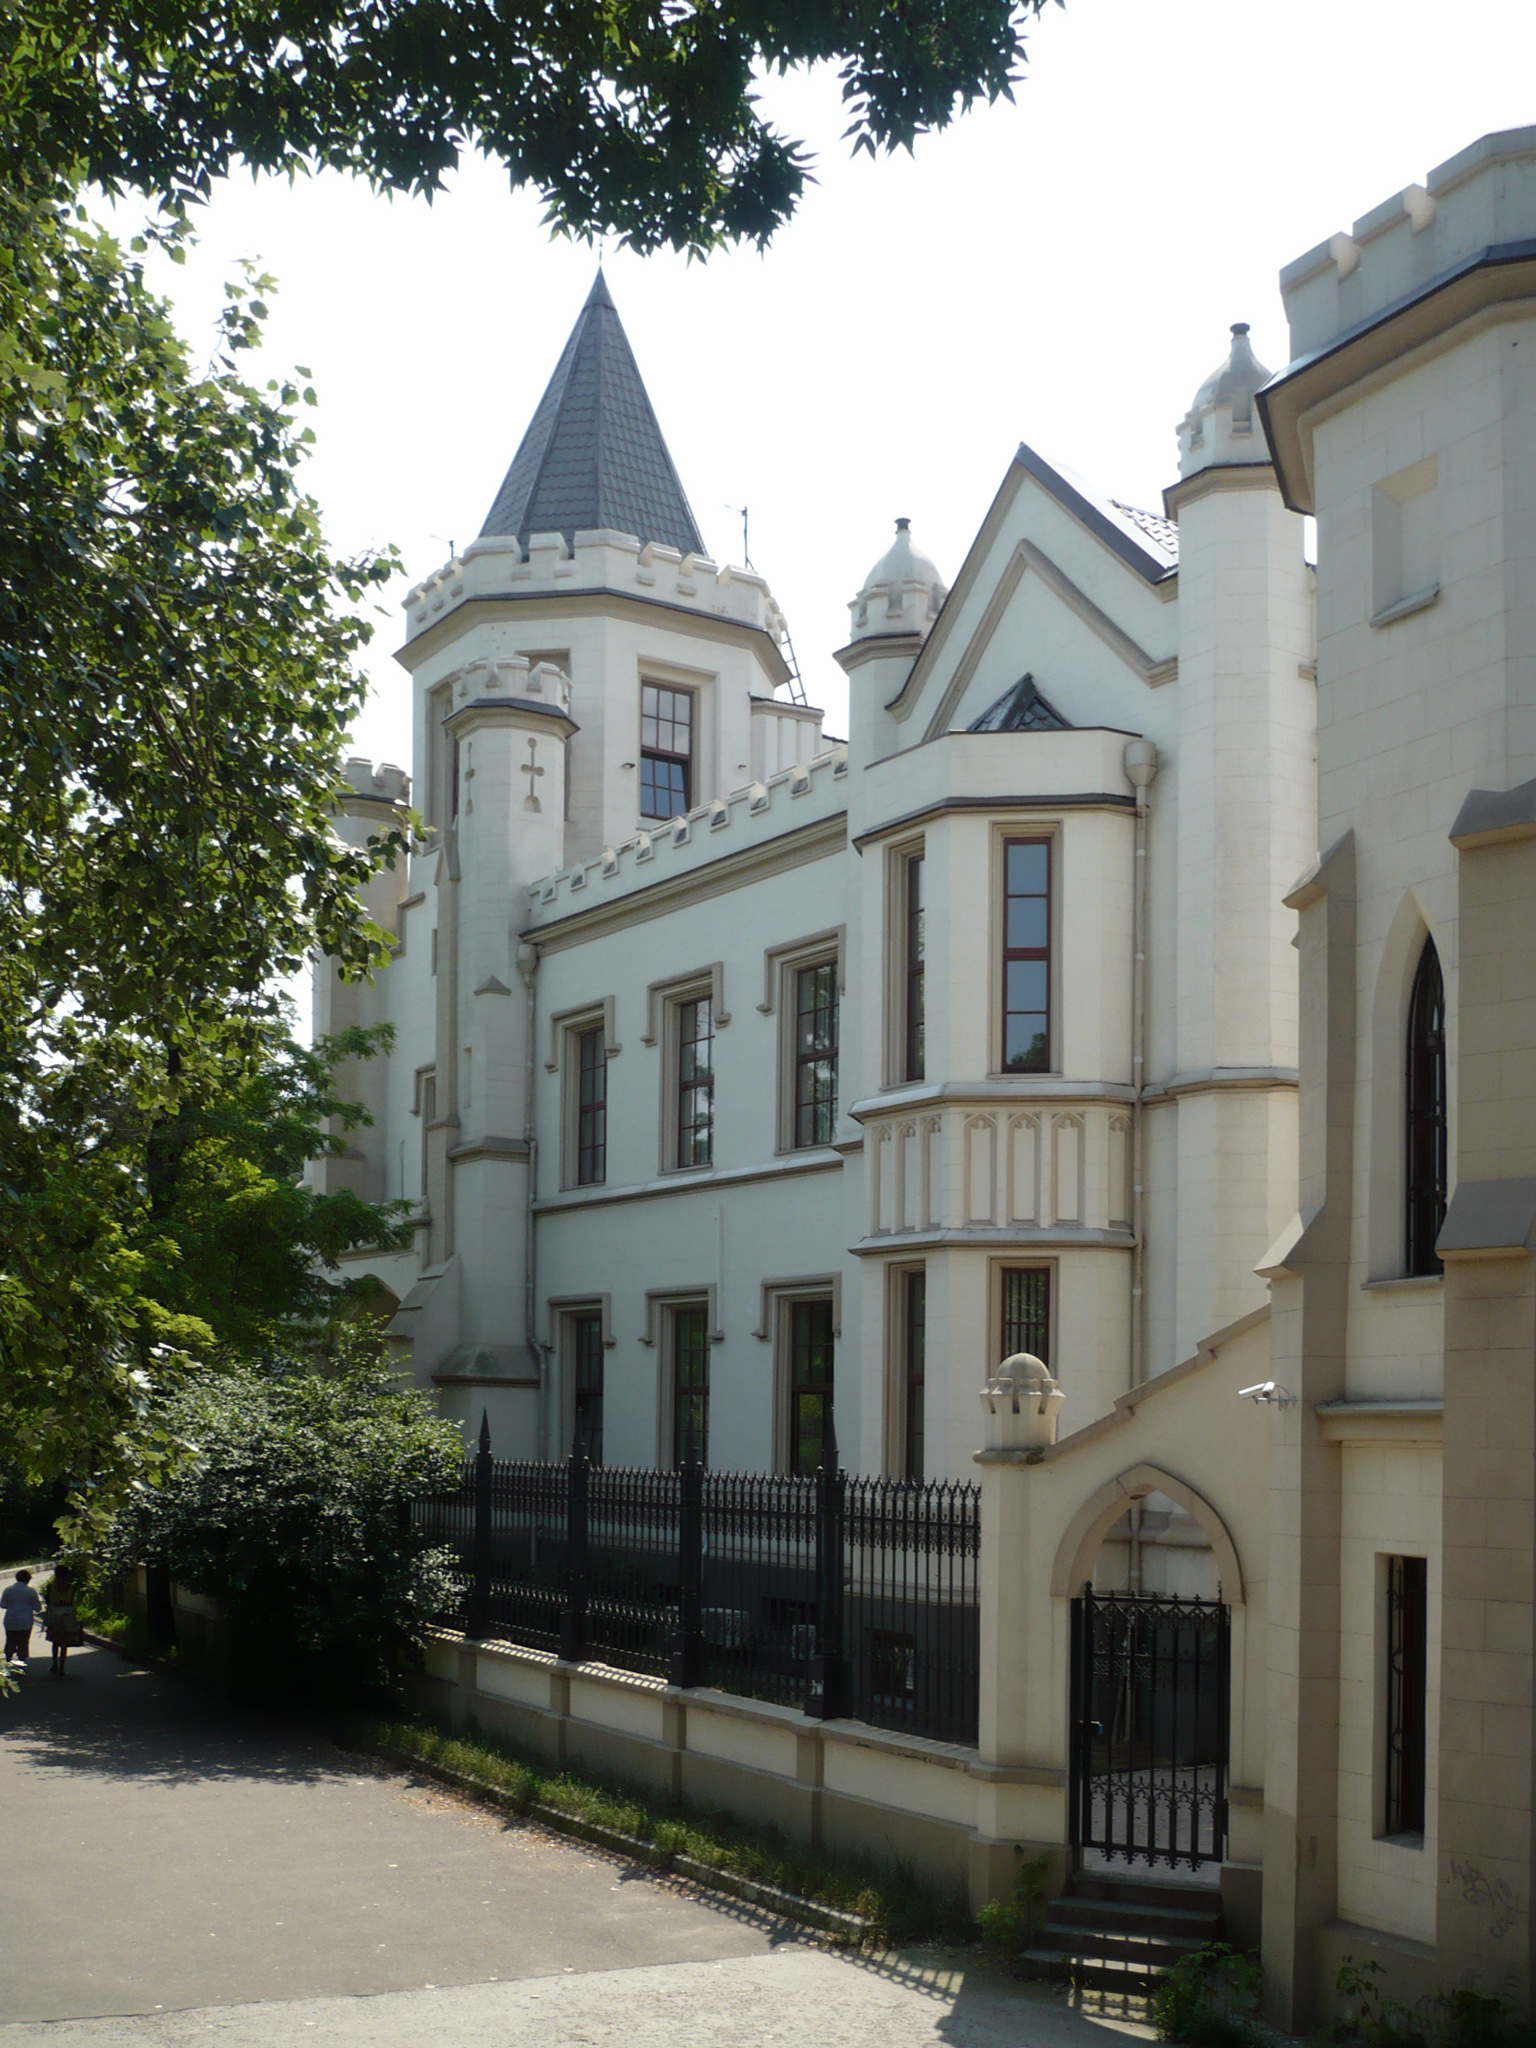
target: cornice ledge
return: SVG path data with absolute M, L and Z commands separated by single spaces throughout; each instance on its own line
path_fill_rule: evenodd
M 1266 458 L 1242 464 L 1214 464 L 1177 481 L 1163 490 L 1164 514 L 1172 520 L 1182 507 L 1212 492 L 1279 489 L 1279 481 L 1273 462 Z
M 1536 778 L 1506 791 L 1473 788 L 1463 802 L 1449 833 L 1450 843 L 1462 853 L 1536 837 Z

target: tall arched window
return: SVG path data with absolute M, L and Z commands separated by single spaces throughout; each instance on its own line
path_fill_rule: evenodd
M 1443 1269 L 1433 1247 L 1445 1216 L 1447 1176 L 1447 1113 L 1444 987 L 1434 941 L 1426 940 L 1415 975 L 1409 1005 L 1406 1054 L 1407 1104 L 1406 1153 L 1406 1267 L 1409 1274 L 1433 1274 Z

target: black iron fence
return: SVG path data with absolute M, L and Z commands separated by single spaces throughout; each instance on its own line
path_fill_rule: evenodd
M 670 1471 L 607 1468 L 579 1456 L 559 1465 L 493 1460 L 484 1429 L 478 1455 L 465 1460 L 458 1486 L 414 1503 L 416 1525 L 457 1560 L 455 1603 L 442 1619 L 469 1634 L 666 1677 L 676 1686 L 705 1686 L 794 1705 L 820 1718 L 850 1716 L 875 1725 L 967 1744 L 978 1738 L 980 1490 L 972 1484 L 853 1478 L 832 1467 L 807 1476 L 716 1473 L 692 1465 Z

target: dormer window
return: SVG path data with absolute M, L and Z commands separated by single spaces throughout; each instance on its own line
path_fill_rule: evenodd
M 640 814 L 643 818 L 666 821 L 686 813 L 692 803 L 694 704 L 692 692 L 645 682 L 642 686 L 640 785 Z

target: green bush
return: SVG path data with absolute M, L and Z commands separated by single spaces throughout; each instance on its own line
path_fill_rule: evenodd
M 1188 2044 L 1190 2048 L 1256 2048 L 1265 2038 L 1255 2019 L 1263 1980 L 1257 1960 L 1222 1943 L 1211 1943 L 1185 1956 L 1160 1980 L 1151 1998 L 1151 2017 L 1158 2040 Z
M 1516 2018 L 1507 1999 L 1467 1986 L 1453 1987 L 1408 2006 L 1383 1994 L 1377 1982 L 1383 1967 L 1372 1958 L 1361 1962 L 1346 1956 L 1336 1976 L 1336 1987 L 1342 2014 L 1318 2032 L 1319 2048 L 1342 2048 L 1342 2044 L 1363 2043 L 1368 2048 L 1536 2048 L 1536 2024 Z
M 350 1696 L 379 1687 L 409 1658 L 448 1591 L 449 1554 L 431 1550 L 410 1522 L 409 1501 L 452 1480 L 463 1452 L 458 1431 L 435 1415 L 427 1396 L 402 1386 L 379 1359 L 377 1343 L 360 1337 L 334 1374 L 281 1364 L 233 1368 L 189 1384 L 165 1406 L 164 1427 L 188 1448 L 157 1485 L 137 1488 L 93 1550 L 92 1580 L 102 1586 L 138 1563 L 165 1566 L 180 1584 L 218 1601 L 223 1619 L 221 1654 L 232 1677 L 246 1689 L 285 1699 Z

